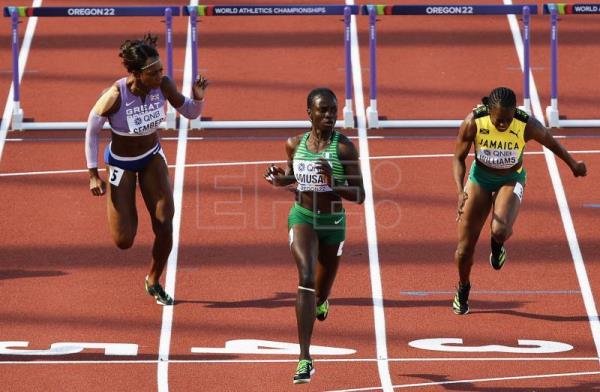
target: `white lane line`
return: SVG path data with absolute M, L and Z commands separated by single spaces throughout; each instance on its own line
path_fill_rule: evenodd
M 534 362 L 538 361 L 547 362 L 575 362 L 598 361 L 600 358 L 596 357 L 524 357 L 470 358 L 433 357 L 431 358 L 389 358 L 388 361 L 393 362 L 404 362 L 408 363 L 419 362 L 523 362 Z M 0 361 L 0 366 L 5 365 L 64 365 L 97 364 L 158 364 L 159 360 L 42 360 L 38 361 L 26 360 L 18 361 Z M 240 359 L 187 359 L 183 360 L 169 359 L 168 363 L 227 364 L 259 364 L 282 363 L 297 363 L 298 359 L 250 359 L 246 360 Z M 326 362 L 334 363 L 363 362 L 367 363 L 379 361 L 375 358 L 317 358 L 316 362 Z
M 31 44 L 38 20 L 38 17 L 29 17 L 22 45 L 20 49 L 19 58 L 19 84 L 22 79 L 25 69 Z M 0 162 L 1 160 L 4 146 L 14 107 L 13 97 L 14 91 L 14 83 L 11 83 L 0 127 Z M 38 7 L 42 5 L 42 0 L 34 0 L 31 7 Z
M 584 303 L 589 321 L 591 331 L 597 353 L 600 355 L 600 322 L 596 305 L 582 255 L 562 182 L 554 154 L 549 149 L 543 148 L 545 158 L 557 201 L 566 236 L 572 256 Z M 509 22 L 522 71 L 524 68 L 524 59 L 522 39 L 520 29 L 515 15 L 508 15 Z M 544 115 L 532 72 L 530 72 L 531 90 L 531 100 L 534 116 L 543 124 L 545 124 Z M 502 0 L 508 5 L 512 4 L 512 0 Z
M 185 168 L 212 167 L 243 166 L 246 165 L 262 165 L 272 163 L 284 163 L 287 161 L 281 160 L 270 160 L 266 161 L 245 161 L 223 162 L 197 163 L 184 165 Z M 74 169 L 70 170 L 56 170 L 44 171 L 22 172 L 18 172 L 0 173 L 0 177 L 30 176 L 41 175 L 88 173 L 87 169 Z M 369 157 L 370 160 L 417 159 L 440 158 L 448 158 L 453 156 L 453 154 L 411 154 L 407 155 L 397 155 L 375 156 Z M 599 154 L 600 150 L 583 150 L 581 151 L 570 151 L 571 154 Z M 524 155 L 544 155 L 544 152 L 525 152 Z M 169 168 L 175 168 L 177 165 L 169 165 Z M 103 171 L 106 169 L 99 169 L 99 171 Z M 468 155 L 473 156 L 473 154 Z
M 368 249 L 369 255 L 370 276 L 373 305 L 374 323 L 378 372 L 383 391 L 393 391 L 391 377 L 389 369 L 386 336 L 385 315 L 383 301 L 383 293 L 378 251 L 377 232 L 373 194 L 371 169 L 370 164 L 365 111 L 358 39 L 356 16 L 351 15 L 351 55 L 353 83 L 359 143 L 359 152 L 361 159 L 361 168 L 365 191 L 365 199 L 364 206 Z M 347 0 L 346 5 L 354 5 L 354 0 Z
M 276 136 L 210 136 L 204 137 L 188 136 L 187 141 L 205 141 L 209 142 L 220 141 L 234 142 L 239 141 L 276 141 L 287 140 L 287 136 L 278 137 Z M 455 136 L 440 135 L 429 136 L 423 135 L 408 134 L 404 135 L 370 136 L 367 137 L 368 140 L 408 140 L 412 141 L 429 140 L 443 141 L 444 140 L 455 140 Z M 6 142 L 52 142 L 56 143 L 71 142 L 84 142 L 84 137 L 62 137 L 58 138 L 42 137 L 32 137 L 22 138 L 12 137 L 6 139 Z M 554 139 L 599 139 L 600 135 L 591 135 L 572 134 L 568 135 L 554 135 Z M 172 137 L 162 136 L 160 141 L 177 141 L 178 137 Z M 350 140 L 358 139 L 358 136 L 350 136 L 346 135 Z
M 166 265 L 165 289 L 176 300 L 175 288 L 179 245 L 182 210 L 182 204 L 187 143 L 189 120 L 181 115 L 178 134 L 178 144 L 175 169 L 173 195 L 175 207 L 173 221 L 173 246 Z M 158 392 L 169 392 L 169 386 L 169 359 L 174 306 L 164 306 L 162 318 L 157 373 L 157 382 Z M 184 95 L 192 96 L 192 75 L 191 26 L 188 24 L 182 91 Z M 193 6 L 198 5 L 198 0 L 191 0 L 189 5 Z
M 474 290 L 469 293 L 487 295 L 566 295 L 579 294 L 582 292 L 578 290 Z M 406 295 L 419 297 L 433 295 L 444 295 L 453 294 L 457 291 L 419 291 L 416 290 L 412 291 L 400 291 L 400 295 Z
M 455 155 L 450 153 L 445 154 L 443 153 L 441 154 L 420 154 L 398 155 L 391 155 L 371 157 L 370 160 L 398 159 L 413 159 L 436 158 L 447 158 L 452 157 Z M 596 154 L 600 153 L 600 150 L 587 150 L 583 151 L 570 151 L 571 154 Z M 524 152 L 524 155 L 545 155 L 544 151 L 532 151 L 530 152 Z M 474 156 L 474 154 L 470 152 L 469 156 Z
M 522 380 L 568 377 L 579 376 L 596 375 L 600 374 L 599 370 L 591 372 L 583 372 L 565 373 L 547 374 L 523 376 L 502 377 L 475 379 L 470 379 L 450 381 L 432 382 L 408 384 L 393 385 L 394 389 L 412 388 L 421 387 L 435 386 L 457 384 L 465 384 L 482 383 L 499 381 Z M 369 387 L 365 388 L 361 388 L 337 390 L 331 390 L 327 392 L 348 392 L 371 391 L 379 390 L 382 388 L 374 387 Z
M 600 355 L 600 323 L 594 298 L 575 230 L 567 200 L 555 158 L 551 151 L 544 149 L 546 161 L 551 178 L 565 232 L 567 238 L 570 251 L 572 255 L 577 277 L 581 288 L 581 294 L 583 299 L 587 314 L 592 335 L 598 355 Z

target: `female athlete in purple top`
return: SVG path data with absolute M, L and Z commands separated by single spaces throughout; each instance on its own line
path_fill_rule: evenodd
M 85 151 L 90 180 L 90 190 L 93 195 L 100 196 L 106 192 L 106 184 L 98 173 L 98 136 L 107 119 L 112 127 L 111 142 L 107 147 L 104 155 L 109 175 L 108 218 L 113 240 L 119 248 L 126 249 L 132 246 L 136 234 L 138 220 L 135 199 L 136 180 L 139 184 L 143 198 L 150 215 L 155 236 L 150 269 L 145 282 L 146 291 L 161 305 L 172 305 L 174 301 L 164 290 L 159 281 L 172 247 L 172 220 L 174 212 L 174 205 L 167 164 L 160 145 L 157 129 L 165 119 L 165 101 L 169 102 L 181 114 L 187 118 L 196 118 L 201 114 L 203 100 L 208 82 L 202 75 L 192 84 L 193 99 L 183 96 L 169 77 L 163 75 L 163 68 L 156 47 L 156 37 L 149 34 L 140 40 L 127 40 L 121 45 L 119 57 L 130 75 L 119 80 L 103 93 L 90 113 L 86 130 Z

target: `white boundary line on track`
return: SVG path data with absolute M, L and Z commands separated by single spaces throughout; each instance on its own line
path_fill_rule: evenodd
M 284 163 L 287 161 L 279 160 L 270 160 L 266 161 L 246 161 L 224 162 L 214 162 L 200 163 L 184 164 L 185 168 L 210 167 L 223 167 L 232 166 L 255 165 L 260 165 L 272 163 Z M 45 171 L 23 172 L 16 172 L 0 173 L 0 178 L 5 177 L 32 176 L 39 175 L 68 174 L 87 173 L 87 169 L 73 169 L 71 170 L 59 170 Z M 453 154 L 410 154 L 406 155 L 400 155 L 378 156 L 369 157 L 370 160 L 383 160 L 388 159 L 392 160 L 397 159 L 419 159 L 442 158 L 448 158 L 453 156 Z M 571 154 L 600 154 L 600 150 L 583 150 L 575 151 L 570 151 Z M 525 152 L 524 155 L 542 155 L 545 153 L 540 151 L 541 152 Z M 177 165 L 169 165 L 169 168 L 175 168 Z M 99 169 L 100 173 L 106 169 Z M 468 155 L 473 156 L 473 154 Z
M 200 137 L 196 136 L 188 136 L 187 141 L 207 141 L 211 142 L 218 141 L 279 141 L 286 140 L 286 137 L 268 136 L 241 137 L 229 136 L 223 136 L 219 137 L 215 136 Z M 455 135 L 420 136 L 411 134 L 406 135 L 368 136 L 367 140 L 382 140 L 386 139 L 391 140 L 446 140 L 448 139 L 455 140 Z M 35 138 L 18 138 L 12 137 L 6 139 L 6 142 L 70 142 L 79 142 L 83 143 L 84 137 L 60 138 L 41 137 Z M 593 135 L 572 134 L 568 135 L 554 135 L 554 139 L 599 139 L 600 135 Z M 166 136 L 161 136 L 161 141 L 177 141 L 178 137 Z M 351 140 L 359 138 L 356 136 L 350 136 L 346 135 Z
M 594 342 L 597 354 L 600 354 L 600 322 L 594 298 L 582 255 L 562 182 L 554 154 L 548 148 L 543 147 L 544 154 L 562 220 L 580 287 L 590 326 L 591 332 Z M 521 66 L 521 70 L 524 70 L 524 55 L 522 39 L 520 29 L 515 15 L 507 15 Z M 545 125 L 544 115 L 532 72 L 530 70 L 531 92 L 531 102 L 534 115 L 541 123 Z M 512 4 L 512 0 L 502 0 L 508 5 Z
M 175 170 L 173 190 L 174 207 L 173 228 L 173 245 L 168 260 L 165 273 L 165 289 L 175 299 L 175 289 L 180 233 L 185 167 L 189 120 L 181 115 L 180 119 Z M 157 372 L 157 382 L 158 392 L 169 392 L 169 374 L 168 370 L 174 306 L 164 306 L 163 311 L 159 347 L 159 352 Z M 191 27 L 188 23 L 182 91 L 183 95 L 192 93 L 192 74 Z M 198 0 L 190 0 L 189 6 L 198 5 Z
M 31 44 L 38 20 L 38 17 L 30 17 L 28 20 L 26 29 L 19 55 L 19 81 L 22 80 L 26 65 Z M 14 88 L 14 84 L 12 81 L 11 83 L 0 127 L 0 162 L 1 160 L 4 146 L 14 107 L 13 100 Z M 42 0 L 34 0 L 31 7 L 38 7 L 42 5 Z
M 539 361 L 544 362 L 573 362 L 598 361 L 600 358 L 596 357 L 518 357 L 478 358 L 458 357 L 454 358 L 438 357 L 433 357 L 429 358 L 389 358 L 388 362 L 406 362 L 404 363 L 424 362 L 520 362 L 524 361 L 531 362 Z M 135 360 L 46 360 L 34 361 L 30 360 L 16 361 L 0 361 L 0 367 L 3 365 L 74 365 L 97 364 L 156 364 L 161 361 L 155 360 Z M 245 360 L 241 359 L 237 360 L 216 359 L 212 360 L 208 359 L 188 359 L 184 360 L 170 359 L 168 363 L 188 363 L 211 364 L 268 363 L 297 363 L 297 359 L 251 359 Z M 377 358 L 317 358 L 318 363 L 327 362 L 331 363 L 356 362 L 378 362 Z
M 358 132 L 359 152 L 361 159 L 361 168 L 365 191 L 364 209 L 369 259 L 370 280 L 372 293 L 377 362 L 379 376 L 383 391 L 393 391 L 391 377 L 389 369 L 386 337 L 385 315 L 383 303 L 383 294 L 378 251 L 377 230 L 373 194 L 372 181 L 366 125 L 366 120 L 360 60 L 356 16 L 351 15 L 351 56 L 353 84 Z M 354 0 L 346 0 L 346 5 L 354 5 Z
M 596 375 L 600 374 L 600 371 L 595 371 L 591 372 L 583 372 L 565 373 L 545 374 L 522 376 L 496 377 L 492 378 L 471 379 L 448 381 L 405 384 L 393 385 L 393 389 L 422 387 L 446 385 L 458 384 L 490 382 L 498 381 L 521 380 L 525 380 L 547 378 L 570 377 L 575 376 Z M 331 390 L 327 392 L 348 392 L 371 391 L 379 390 L 382 388 L 372 387 L 365 388 L 348 389 L 338 390 Z

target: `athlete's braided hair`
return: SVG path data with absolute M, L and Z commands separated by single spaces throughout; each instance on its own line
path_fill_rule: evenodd
M 128 72 L 141 72 L 148 59 L 149 58 L 158 57 L 159 55 L 156 49 L 157 36 L 148 33 L 140 40 L 128 40 L 124 41 L 120 48 L 119 58 L 120 56 L 122 59 L 122 64 L 124 65 Z
M 308 95 L 307 100 L 307 108 L 310 109 L 313 102 L 316 97 L 321 96 L 328 96 L 330 97 L 337 102 L 337 98 L 335 94 L 332 90 L 328 88 L 320 87 L 321 88 L 316 88 L 311 91 Z
M 511 108 L 516 107 L 516 96 L 514 92 L 510 89 L 505 87 L 499 87 L 492 90 L 488 96 L 482 98 L 482 102 L 485 106 L 489 107 L 496 106 L 507 108 Z

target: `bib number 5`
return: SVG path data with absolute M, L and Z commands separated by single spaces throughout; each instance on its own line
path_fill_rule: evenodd
M 109 169 L 109 183 L 115 186 L 119 186 L 120 183 L 123 175 L 125 171 L 117 167 L 114 167 L 110 166 Z

